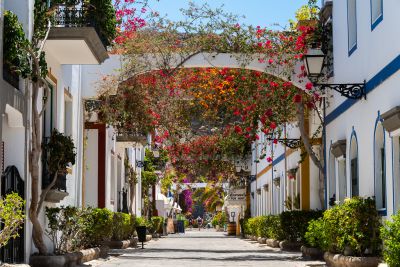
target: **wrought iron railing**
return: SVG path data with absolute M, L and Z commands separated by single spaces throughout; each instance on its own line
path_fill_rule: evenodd
M 48 165 L 46 160 L 48 156 L 47 151 L 43 149 L 42 154 L 42 187 L 43 189 L 50 185 L 54 177 L 54 174 L 49 171 Z M 66 173 L 60 173 L 62 174 L 58 174 L 55 185 L 51 188 L 53 189 L 65 192 L 67 191 L 66 185 L 67 175 Z M 46 137 L 47 138 L 43 138 L 43 142 L 47 143 L 48 142 L 50 138 Z
M 102 30 L 97 22 L 91 14 L 94 7 L 88 7 L 83 4 L 74 6 L 60 5 L 55 9 L 54 14 L 53 20 L 52 22 L 54 27 L 65 27 L 69 28 L 84 27 L 93 27 L 96 31 L 104 46 L 107 47 L 110 43 L 106 35 L 102 33 Z

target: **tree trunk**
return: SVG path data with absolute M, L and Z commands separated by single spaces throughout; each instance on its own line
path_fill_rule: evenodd
M 32 223 L 33 228 L 32 237 L 34 244 L 39 251 L 39 254 L 43 255 L 47 255 L 47 248 L 44 242 L 43 237 L 43 230 L 38 219 L 38 216 L 40 212 L 38 208 L 39 202 L 39 167 L 41 151 L 41 139 L 40 118 L 37 105 L 38 99 L 39 87 L 39 82 L 32 82 L 32 118 L 31 123 L 32 127 L 31 144 L 31 150 L 29 154 L 29 164 L 31 176 L 31 193 L 32 193 L 30 206 L 29 209 L 29 217 Z M 35 69 L 35 66 L 32 67 Z
M 304 107 L 303 103 L 296 103 L 296 108 L 297 106 L 296 112 L 298 123 L 300 133 L 303 144 L 307 153 L 310 157 L 313 162 L 317 167 L 319 171 L 319 191 L 318 189 L 321 206 L 324 207 L 324 200 L 325 196 L 324 191 L 324 180 L 325 182 L 324 175 L 324 168 L 322 159 L 318 159 L 317 155 L 316 154 L 312 148 L 312 145 L 310 141 L 310 137 L 308 136 L 307 131 L 305 127 L 305 114 Z

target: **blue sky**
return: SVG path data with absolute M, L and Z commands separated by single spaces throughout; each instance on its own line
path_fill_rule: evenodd
M 295 11 L 302 5 L 307 3 L 307 0 L 191 0 L 200 5 L 205 2 L 214 7 L 218 7 L 224 4 L 224 10 L 231 12 L 238 15 L 243 15 L 247 18 L 241 19 L 242 22 L 248 25 L 269 27 L 276 23 L 282 26 L 288 25 L 288 20 L 295 17 L 294 16 Z M 154 1 L 149 1 L 153 3 L 150 5 L 153 10 L 158 11 L 162 15 L 168 14 L 168 17 L 173 20 L 179 20 L 181 17 L 179 9 L 187 7 L 190 0 L 159 0 L 158 2 Z

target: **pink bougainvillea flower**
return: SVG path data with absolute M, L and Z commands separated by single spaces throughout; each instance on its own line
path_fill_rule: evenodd
M 267 157 L 266 161 L 267 159 L 267 162 L 271 163 L 273 161 L 271 157 Z

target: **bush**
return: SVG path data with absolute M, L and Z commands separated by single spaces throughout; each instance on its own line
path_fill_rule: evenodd
M 308 226 L 310 221 L 322 217 L 323 211 L 315 211 L 311 210 L 309 211 L 295 210 L 293 211 L 288 211 L 280 213 L 280 218 L 281 226 L 283 230 L 283 239 L 288 240 L 292 242 L 303 242 L 305 241 L 304 237 Z
M 363 198 L 356 197 L 351 199 L 345 200 L 343 204 L 337 205 L 330 209 L 325 211 L 322 219 L 312 222 L 309 226 L 306 235 L 307 241 L 312 245 L 318 246 L 322 249 L 335 253 L 343 253 L 345 249 L 352 252 L 354 256 L 376 255 L 380 255 L 380 249 L 381 241 L 379 233 L 380 223 L 380 218 L 376 210 L 375 201 L 370 198 L 363 199 Z
M 283 233 L 280 221 L 280 217 L 275 215 L 270 215 L 268 216 L 262 216 L 250 218 L 244 222 L 245 234 L 248 234 L 259 237 L 268 238 L 279 240 L 281 240 L 283 236 Z
M 83 244 L 84 234 L 83 235 L 84 228 L 82 219 L 85 215 L 86 210 L 82 210 L 75 207 L 68 206 L 66 207 L 61 206 L 61 207 L 52 208 L 46 207 L 45 211 L 48 221 L 48 228 L 46 231 L 52 242 L 54 246 L 54 254 L 61 254 L 75 251 L 82 248 Z
M 113 216 L 112 237 L 113 240 L 126 240 L 131 238 L 134 232 L 135 226 L 135 217 L 132 215 L 126 213 L 116 212 Z
M 225 212 L 218 212 L 213 218 L 211 222 L 213 226 L 214 227 L 218 226 L 217 225 L 221 227 L 225 227 L 224 226 L 227 222 L 227 216 Z
M 384 246 L 383 256 L 386 263 L 390 266 L 400 266 L 400 214 L 392 216 L 393 221 L 386 221 L 384 227 L 381 228 L 381 232 Z
M 328 250 L 329 245 L 327 242 L 327 240 L 325 228 L 325 222 L 322 218 L 318 218 L 320 219 L 310 221 L 305 236 L 306 245 L 311 247 L 318 248 L 325 250 Z
M 104 240 L 105 241 L 112 239 L 113 229 L 113 212 L 105 208 L 101 209 L 102 208 L 88 208 L 87 218 L 84 218 L 86 222 L 84 226 L 85 238 L 85 247 L 93 247 L 100 246 Z
M 164 220 L 164 218 L 159 216 L 155 216 L 151 218 L 152 229 L 154 233 L 156 233 L 160 232 L 161 229 L 162 231 L 162 227 Z
M 282 240 L 283 238 L 283 234 L 284 230 L 282 228 L 281 224 L 280 217 L 275 215 L 269 215 L 271 216 L 266 216 L 266 223 L 267 225 L 266 236 L 264 237 L 278 240 Z
M 24 204 L 25 206 L 25 201 L 16 193 L 10 193 L 4 198 L 0 198 L 0 222 L 1 226 L 0 235 L 0 247 L 6 245 L 9 240 L 18 236 L 18 231 L 24 221 L 25 216 L 23 212 Z

